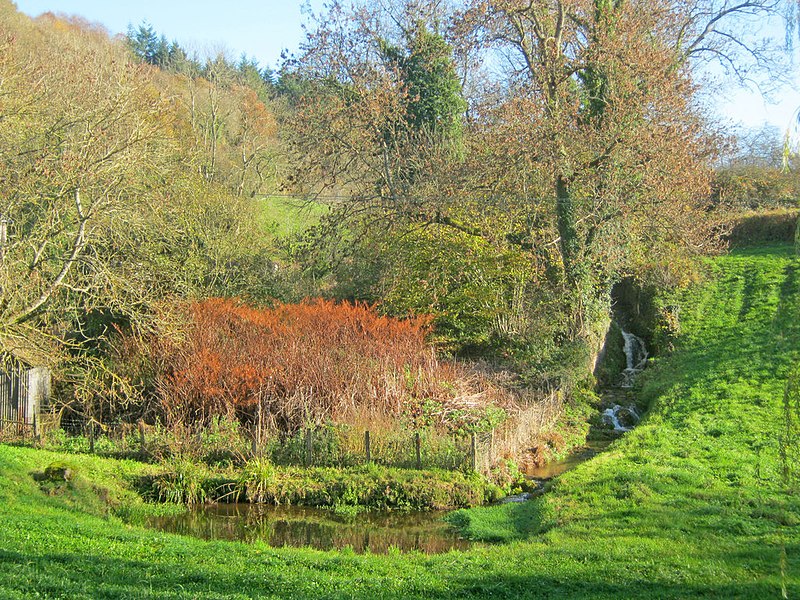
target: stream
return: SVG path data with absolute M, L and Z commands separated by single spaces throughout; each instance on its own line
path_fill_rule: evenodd
M 525 474 L 527 478 L 535 480 L 547 480 L 560 475 L 570 470 L 580 464 L 590 459 L 606 449 L 612 440 L 609 439 L 605 440 L 590 440 L 582 447 L 577 449 L 561 460 L 549 462 L 541 466 L 536 467 L 532 466 L 526 469 Z
M 212 540 L 260 541 L 275 547 L 309 547 L 324 550 L 351 548 L 356 553 L 384 554 L 394 549 L 404 552 L 415 551 L 431 554 L 469 549 L 474 544 L 459 537 L 452 527 L 441 520 L 445 512 L 392 512 L 370 511 L 351 516 L 341 516 L 332 511 L 318 508 L 259 504 L 216 504 L 193 508 L 180 515 L 153 517 L 147 520 L 146 526 L 166 532 Z M 538 484 L 536 491 L 506 498 L 503 502 L 523 502 L 544 492 L 546 481 L 560 475 L 605 450 L 612 440 L 592 440 L 562 460 L 527 469 L 525 476 Z M 637 375 L 645 368 L 648 355 L 642 339 L 623 331 L 624 347 L 627 362 L 619 384 L 620 391 L 630 389 Z M 601 413 L 603 422 L 619 435 L 626 432 L 638 423 L 640 417 L 631 403 L 626 406 L 614 403 Z

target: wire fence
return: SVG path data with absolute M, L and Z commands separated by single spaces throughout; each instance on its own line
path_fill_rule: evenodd
M 169 429 L 160 424 L 132 423 L 121 421 L 102 422 L 71 416 L 61 418 L 58 423 L 43 427 L 21 422 L 0 423 L 0 441 L 39 446 L 51 449 L 148 460 L 162 460 L 177 456 L 190 457 L 213 466 L 231 466 L 243 463 L 255 456 L 264 456 L 276 465 L 304 467 L 330 467 L 353 466 L 371 463 L 400 468 L 463 470 L 478 470 L 480 464 L 486 461 L 485 453 L 490 451 L 494 432 L 481 432 L 448 434 L 431 429 L 382 431 L 330 425 L 303 429 L 290 435 L 259 431 L 230 422 L 220 421 L 207 428 L 194 430 Z
M 240 465 L 255 456 L 268 458 L 275 465 L 301 467 L 344 467 L 371 464 L 402 468 L 486 471 L 505 458 L 517 457 L 536 436 L 551 427 L 561 411 L 561 394 L 552 393 L 518 412 L 499 426 L 475 431 L 446 431 L 433 427 L 413 428 L 393 427 L 389 429 L 335 424 L 317 425 L 289 433 L 266 430 L 231 419 L 219 418 L 204 427 L 167 426 L 158 422 L 92 419 L 73 413 L 37 415 L 30 424 L 23 421 L 0 421 L 0 441 L 39 446 L 56 450 L 158 461 L 180 456 L 220 467 Z

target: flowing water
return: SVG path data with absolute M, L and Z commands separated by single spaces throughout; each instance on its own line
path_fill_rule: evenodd
M 177 516 L 154 517 L 148 520 L 147 526 L 163 531 L 210 540 L 262 541 L 274 547 L 309 547 L 324 550 L 351 548 L 358 553 L 370 552 L 378 554 L 387 553 L 391 547 L 403 551 L 419 551 L 430 554 L 467 549 L 472 543 L 459 538 L 451 527 L 442 521 L 443 512 L 392 512 L 376 511 L 364 512 L 352 517 L 340 517 L 331 511 L 311 507 L 281 506 L 258 504 L 218 504 L 199 507 Z
M 631 405 L 625 407 L 615 403 L 612 407 L 603 410 L 602 417 L 605 423 L 612 426 L 615 432 L 622 433 L 629 431 L 639 422 L 640 418 L 636 410 L 635 406 Z
M 648 354 L 643 340 L 634 334 L 621 330 L 624 341 L 624 345 L 623 350 L 626 357 L 626 367 L 622 373 L 622 380 L 619 387 L 626 388 L 631 388 L 637 375 L 645 368 L 647 362 Z
M 606 449 L 612 440 L 591 440 L 583 447 L 574 451 L 564 459 L 550 462 L 542 466 L 528 468 L 525 473 L 528 478 L 542 482 L 562 474 Z M 620 389 L 627 390 L 632 387 L 638 374 L 642 372 L 646 366 L 649 355 L 643 340 L 637 336 L 621 329 L 624 342 L 623 351 L 626 358 L 626 365 L 621 374 Z M 601 413 L 603 422 L 613 428 L 614 432 L 621 433 L 630 431 L 641 419 L 633 403 L 626 406 L 615 403 Z M 545 488 L 541 484 L 534 494 L 540 493 Z M 514 497 L 511 501 L 518 501 L 525 498 L 521 496 Z
M 621 330 L 624 342 L 623 350 L 626 358 L 626 366 L 622 372 L 619 387 L 623 389 L 628 389 L 632 388 L 636 378 L 644 369 L 649 355 L 643 340 L 637 336 L 627 331 Z M 625 406 L 616 403 L 602 411 L 602 418 L 604 422 L 612 427 L 615 432 L 622 433 L 629 431 L 639 422 L 640 417 L 634 405 L 632 404 Z

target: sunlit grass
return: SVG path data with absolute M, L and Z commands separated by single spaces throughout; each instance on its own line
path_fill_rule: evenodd
M 278 237 L 285 237 L 298 234 L 319 223 L 320 219 L 329 212 L 325 205 L 311 201 L 305 201 L 299 198 L 294 198 L 283 196 L 266 196 L 258 200 L 262 225 L 267 231 Z

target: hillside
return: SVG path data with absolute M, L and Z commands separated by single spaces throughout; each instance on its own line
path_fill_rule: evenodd
M 249 597 L 337 598 L 562 597 L 585 598 L 796 597 L 800 592 L 800 498 L 787 494 L 782 469 L 780 440 L 787 426 L 783 406 L 785 382 L 800 349 L 800 263 L 788 246 L 739 251 L 711 262 L 709 282 L 690 291 L 681 300 L 682 329 L 673 355 L 657 360 L 641 386 L 652 407 L 642 423 L 603 454 L 562 477 L 541 501 L 461 512 L 459 522 L 476 537 L 520 538 L 516 541 L 436 556 L 416 554 L 379 556 L 271 548 L 264 545 L 200 541 L 132 527 L 106 513 L 106 500 L 122 507 L 138 505 L 126 489 L 126 479 L 147 467 L 84 456 L 71 458 L 77 474 L 74 488 L 53 496 L 42 495 L 30 474 L 63 457 L 42 451 L 0 446 L 0 595 L 6 598 L 45 597 L 93 598 L 150 597 L 244 598 Z

